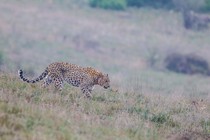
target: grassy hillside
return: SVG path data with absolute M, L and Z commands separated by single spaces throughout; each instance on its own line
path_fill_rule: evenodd
M 1 0 L 0 5 L 0 139 L 61 139 L 125 139 L 160 140 L 164 139 L 175 140 L 186 137 L 190 139 L 199 139 L 203 140 L 210 139 L 210 78 L 199 75 L 192 76 L 173 73 L 164 69 L 163 58 L 172 52 L 179 52 L 185 54 L 197 54 L 210 61 L 209 43 L 210 29 L 199 32 L 187 30 L 183 27 L 181 13 L 174 11 L 169 11 L 145 8 L 137 9 L 129 9 L 125 11 L 109 11 L 90 8 L 87 4 L 87 0 L 48 0 L 44 1 L 20 0 Z M 84 66 L 91 66 L 109 74 L 113 91 L 105 90 L 97 86 L 93 93 L 93 99 L 87 99 L 82 96 L 79 89 L 66 85 L 62 92 L 56 92 L 53 87 L 42 89 L 39 84 L 32 85 L 24 83 L 17 78 L 17 69 L 22 68 L 30 78 L 37 77 L 45 68 L 48 64 L 55 61 L 64 61 Z
M 59 93 L 53 90 L 53 88 L 47 89 L 41 89 L 38 84 L 34 85 L 25 84 L 14 76 L 7 74 L 1 74 L 0 77 L 0 138 L 3 139 L 40 139 L 38 140 L 51 139 L 61 140 L 68 139 L 126 139 L 140 139 L 147 140 L 177 139 L 183 137 L 187 137 L 204 140 L 209 138 L 210 128 L 210 107 L 208 100 L 190 100 L 180 95 L 174 95 L 170 97 L 159 95 L 145 95 L 137 93 L 124 93 L 105 91 L 99 88 L 93 93 L 93 99 L 89 100 L 83 97 L 77 88 L 66 86 L 64 90 Z

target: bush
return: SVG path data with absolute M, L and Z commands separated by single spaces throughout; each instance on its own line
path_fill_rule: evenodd
M 205 0 L 173 0 L 174 6 L 177 8 L 175 9 L 187 11 L 193 10 L 191 11 L 200 11 L 205 5 Z
M 173 1 L 171 0 L 127 0 L 127 5 L 130 6 L 136 7 L 149 6 L 156 8 L 165 7 L 163 8 L 171 7 L 173 5 Z
M 4 61 L 4 55 L 2 51 L 0 49 L 0 65 L 2 65 Z
M 184 11 L 183 13 L 184 27 L 187 29 L 195 30 L 200 31 L 207 29 L 208 29 L 208 25 L 210 21 L 210 16 L 206 14 L 200 14 L 199 12 L 199 14 L 192 11 Z
M 129 6 L 138 7 L 142 7 L 147 1 L 148 0 L 127 0 L 127 5 Z
M 99 7 L 105 9 L 120 10 L 124 10 L 127 6 L 126 0 L 90 0 L 90 6 L 93 7 Z
M 165 59 L 166 68 L 171 71 L 173 71 L 179 73 L 188 74 L 190 75 L 195 74 L 210 75 L 210 70 L 208 64 L 208 63 L 204 58 L 194 55 L 190 54 L 186 55 L 184 55 L 177 53 L 172 53 L 174 54 L 169 54 Z
M 204 11 L 210 11 L 210 0 L 89 0 L 89 3 L 91 7 L 98 7 L 106 9 L 121 10 L 127 9 L 126 8 L 127 6 L 134 7 L 142 7 L 146 6 L 156 8 L 175 8 L 179 10 L 183 10 Z
M 210 11 L 210 0 L 205 0 L 205 5 L 204 10 L 206 11 Z
M 157 124 L 161 124 L 166 123 L 169 118 L 169 116 L 165 114 L 161 113 L 160 114 L 154 115 L 151 119 L 151 121 L 157 123 Z

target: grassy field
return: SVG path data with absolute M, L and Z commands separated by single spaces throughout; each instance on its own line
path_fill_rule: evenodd
M 83 97 L 80 93 L 79 89 L 66 86 L 64 90 L 60 93 L 55 92 L 53 88 L 42 90 L 39 85 L 31 85 L 23 83 L 15 76 L 2 74 L 0 77 L 0 89 L 1 87 L 0 95 L 0 139 L 44 139 L 57 139 L 61 140 L 68 139 L 105 139 L 127 139 L 157 140 L 168 139 L 175 140 L 186 137 L 192 139 L 198 139 L 205 140 L 209 139 L 210 127 L 210 122 L 209 118 L 210 114 L 210 107 L 209 99 L 203 99 L 191 100 L 181 95 L 175 94 L 170 96 L 142 94 L 137 92 L 135 93 L 123 93 L 99 90 L 98 88 L 97 92 L 93 92 L 93 98 L 89 100 Z
M 164 69 L 163 58 L 173 52 L 179 52 L 185 54 L 197 54 L 210 61 L 209 43 L 210 29 L 199 32 L 187 30 L 183 27 L 181 13 L 174 11 L 169 11 L 158 9 L 143 8 L 139 9 L 129 9 L 125 11 L 109 11 L 89 8 L 86 0 L 64 0 L 59 2 L 55 0 L 38 1 L 26 0 L 1 0 L 0 5 L 0 127 L 0 140 L 8 139 L 35 140 L 56 139 L 60 140 L 69 139 L 88 139 L 95 140 L 99 139 L 152 140 L 182 140 L 186 138 L 192 140 L 205 140 L 210 139 L 210 78 L 199 75 L 192 76 L 173 73 Z M 79 89 L 66 85 L 62 92 L 56 92 L 53 87 L 42 89 L 39 84 L 32 85 L 23 83 L 18 79 L 17 70 L 21 67 L 30 78 L 38 76 L 48 64 L 55 61 L 64 61 L 84 66 L 92 66 L 110 75 L 111 85 L 114 91 L 105 90 L 99 87 L 94 88 L 92 99 L 84 99 Z

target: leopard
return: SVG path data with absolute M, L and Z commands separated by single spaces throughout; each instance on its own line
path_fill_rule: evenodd
M 44 72 L 40 73 L 42 74 L 36 78 L 32 80 L 26 79 L 24 75 L 22 69 L 18 70 L 18 74 L 20 79 L 25 82 L 30 83 L 36 83 L 42 80 L 44 81 L 42 85 L 42 87 L 46 88 L 48 86 L 52 83 L 54 83 L 55 90 L 56 89 L 60 91 L 64 88 L 63 87 L 64 82 L 65 82 L 75 87 L 79 87 L 81 91 L 86 97 L 90 98 L 92 97 L 91 93 L 95 85 L 98 85 L 106 89 L 110 88 L 110 82 L 109 75 L 101 72 L 91 67 L 84 67 L 73 64 L 66 62 L 54 62 L 49 65 L 45 68 Z

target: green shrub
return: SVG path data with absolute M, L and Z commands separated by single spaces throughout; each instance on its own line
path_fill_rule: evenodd
M 2 51 L 0 49 L 0 65 L 2 65 L 4 61 L 4 55 Z
M 127 0 L 127 5 L 130 6 L 137 7 L 148 6 L 156 8 L 158 8 L 165 7 L 163 8 L 171 7 L 173 4 L 173 0 Z
M 151 121 L 157 123 L 157 124 L 161 124 L 166 123 L 169 118 L 169 115 L 161 113 L 160 114 L 154 115 L 151 119 Z
M 205 0 L 205 6 L 204 10 L 206 11 L 210 11 L 210 0 Z
M 148 1 L 146 0 L 127 0 L 127 5 L 129 6 L 138 7 L 142 7 L 144 5 L 146 5 L 144 4 Z
M 119 10 L 123 10 L 127 7 L 126 0 L 90 0 L 90 6 L 93 7 L 99 7 L 105 9 Z
M 190 11 L 188 10 L 198 11 L 204 8 L 202 7 L 205 7 L 205 1 L 208 1 L 206 0 L 173 0 L 173 3 L 176 8 L 176 9 L 181 10 Z
M 173 120 L 170 116 L 169 114 L 161 113 L 157 114 L 155 114 L 151 117 L 151 121 L 156 123 L 158 127 L 159 125 L 160 127 L 163 123 L 164 124 L 171 127 L 179 127 L 179 124 L 177 122 L 173 121 Z

